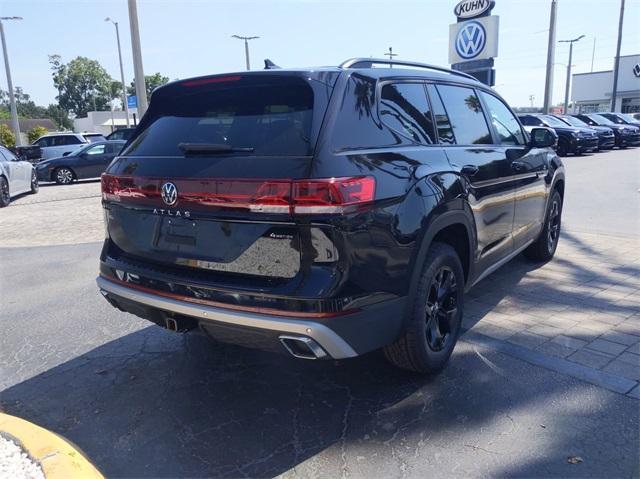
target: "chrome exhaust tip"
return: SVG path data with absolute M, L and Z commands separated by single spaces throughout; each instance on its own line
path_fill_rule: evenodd
M 321 346 L 313 339 L 303 336 L 280 335 L 279 339 L 287 351 L 293 356 L 297 358 L 314 360 L 326 358 L 327 354 Z
M 178 324 L 176 320 L 172 318 L 166 316 L 165 321 L 165 325 L 166 329 L 167 329 L 174 332 L 178 332 Z

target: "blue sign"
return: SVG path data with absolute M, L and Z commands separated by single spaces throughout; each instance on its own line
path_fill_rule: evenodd
M 128 108 L 137 108 L 137 96 L 133 95 L 127 97 L 127 104 Z
M 462 58 L 467 59 L 472 59 L 479 55 L 483 50 L 487 41 L 487 37 L 485 29 L 481 23 L 477 21 L 469 21 L 459 30 L 455 42 L 456 53 Z

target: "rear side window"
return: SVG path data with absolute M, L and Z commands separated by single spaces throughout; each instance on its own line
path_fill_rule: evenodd
M 423 83 L 395 83 L 383 85 L 379 109 L 381 120 L 388 126 L 399 133 L 419 143 L 434 143 L 434 131 L 431 113 Z
M 452 126 L 454 136 L 457 144 L 463 145 L 484 144 L 491 144 L 493 141 L 483 112 L 482 105 L 474 90 L 470 88 L 446 85 L 437 85 L 437 89 L 443 102 Z
M 519 123 L 515 117 L 502 101 L 496 97 L 485 92 L 479 92 L 486 104 L 489 112 L 489 116 L 496 132 L 497 132 L 501 144 L 514 145 L 520 145 L 524 144 L 524 136 Z
M 184 143 L 227 145 L 236 148 L 254 148 L 249 155 L 264 156 L 306 156 L 311 154 L 310 140 L 314 98 L 312 88 L 304 83 L 240 85 L 204 91 L 188 92 L 163 100 L 163 104 L 152 112 L 151 123 L 133 142 L 127 150 L 126 155 L 149 156 L 184 156 L 178 145 Z

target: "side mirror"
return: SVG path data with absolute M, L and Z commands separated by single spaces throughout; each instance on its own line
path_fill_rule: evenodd
M 546 128 L 533 128 L 530 133 L 530 146 L 537 148 L 543 148 L 552 147 L 556 145 L 557 139 L 557 134 L 551 130 Z

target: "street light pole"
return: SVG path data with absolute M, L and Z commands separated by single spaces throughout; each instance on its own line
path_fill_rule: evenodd
M 621 48 L 622 34 L 624 14 L 624 8 L 625 0 L 621 0 L 619 20 L 618 36 L 617 43 L 616 55 L 614 63 L 612 96 L 611 107 L 611 111 L 614 112 L 616 111 L 617 89 L 619 69 L 620 50 Z
M 138 21 L 136 0 L 128 0 L 129 19 L 131 34 L 132 52 L 134 65 L 135 85 L 138 114 L 141 119 L 147 109 L 147 101 L 145 80 L 143 66 L 142 62 L 141 47 Z
M 567 74 L 565 91 L 564 106 L 564 114 L 568 114 L 568 107 L 570 84 L 571 77 L 572 57 L 572 53 L 573 43 L 576 42 L 585 37 L 585 35 L 582 35 L 574 39 L 568 40 L 560 40 L 559 43 L 569 43 L 570 45 L 569 56 L 569 60 L 567 66 Z
M 250 63 L 249 52 L 248 41 L 251 40 L 261 38 L 258 36 L 252 36 L 248 37 L 236 35 L 232 35 L 232 39 L 233 38 L 239 39 L 244 41 L 245 49 L 246 70 L 250 70 Z
M 3 21 L 10 20 L 22 20 L 22 17 L 0 17 L 0 34 L 2 43 L 8 88 L 8 92 L 10 105 L 12 129 L 16 138 L 16 146 L 22 146 L 16 103 L 15 102 L 14 90 L 11 76 L 8 53 L 4 31 Z
M 128 106 L 126 86 L 123 68 L 123 63 L 121 49 L 119 33 L 119 29 L 118 22 L 116 22 L 109 17 L 105 18 L 105 22 L 111 22 L 115 26 L 117 41 L 118 53 L 122 87 L 123 91 L 122 95 L 123 99 L 123 107 L 125 111 L 126 117 L 126 125 L 128 129 L 130 127 L 129 110 Z
M 556 36 L 556 18 L 557 0 L 552 0 L 550 14 L 550 23 L 548 40 L 547 61 L 545 79 L 545 87 L 543 105 L 543 113 L 548 113 L 551 107 L 553 92 L 553 76 Z

